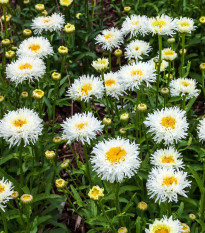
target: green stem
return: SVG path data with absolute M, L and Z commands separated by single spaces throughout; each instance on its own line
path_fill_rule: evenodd
M 4 232 L 7 233 L 8 233 L 7 220 L 5 215 L 6 215 L 5 211 L 4 213 L 3 210 L 0 208 L 2 219 L 4 227 Z
M 29 81 L 26 81 L 26 86 L 28 93 L 29 103 L 31 110 L 32 108 L 32 99 L 31 92 L 30 88 Z
M 186 99 L 186 95 L 185 94 L 182 98 L 182 109 L 185 110 Z
M 185 34 L 181 34 L 182 42 L 182 49 L 181 64 L 181 72 L 180 76 L 183 77 L 184 73 L 184 55 L 185 41 Z
M 121 57 L 119 56 L 116 58 L 118 59 L 119 67 L 121 67 Z
M 29 233 L 30 231 L 30 224 L 31 226 L 30 221 L 30 215 L 29 211 L 30 205 L 28 204 L 26 204 L 26 214 L 27 222 L 26 233 Z
M 89 183 L 89 184 L 92 188 L 92 181 L 90 171 L 91 170 L 89 164 L 89 160 L 87 150 L 87 144 L 84 144 L 83 147 L 85 160 L 86 162 L 86 171 Z
M 56 167 L 55 161 L 52 159 L 51 158 L 51 162 L 53 166 L 56 176 L 58 176 L 59 180 L 61 178 L 58 171 Z
M 162 36 L 160 35 L 158 35 L 159 52 L 158 68 L 157 73 L 157 86 L 156 101 L 156 107 L 158 107 L 158 103 L 159 89 L 160 74 L 161 61 L 162 63 L 161 58 L 162 44 Z
M 62 55 L 61 67 L 60 72 L 62 76 L 64 68 L 64 67 L 66 59 L 66 55 L 64 55 L 63 57 Z
M 169 87 L 170 80 L 171 68 L 171 61 L 169 61 L 168 74 L 168 75 L 167 87 Z
M 200 207 L 199 216 L 202 221 L 204 220 L 205 205 L 205 188 L 204 188 L 203 189 L 203 190 L 201 194 Z M 203 178 L 202 182 L 203 186 L 203 188 L 205 184 L 205 163 L 204 161 L 203 168 Z
M 20 176 L 20 182 L 21 188 L 23 186 L 24 182 L 23 172 L 22 163 L 22 156 L 23 148 L 24 144 L 22 140 L 19 147 L 19 162 Z
M 53 109 L 53 114 L 52 129 L 52 139 L 54 136 L 54 132 L 55 120 L 56 106 L 56 100 L 58 97 L 59 82 L 57 80 L 55 83 L 54 94 Z
M 111 50 L 108 51 L 109 59 L 109 71 L 111 71 L 111 66 L 112 68 L 111 63 Z
M 107 104 L 106 109 L 109 116 L 110 118 L 111 116 L 109 107 L 109 103 L 107 94 L 105 84 L 104 76 L 104 72 L 101 72 L 101 74 L 103 82 L 105 89 L 105 94 L 106 106 Z
M 205 79 L 204 76 L 204 70 L 202 70 L 202 88 L 204 95 L 205 98 L 205 85 L 204 82 L 205 84 L 204 79 Z
M 7 23 L 6 18 L 6 6 L 4 5 L 2 5 L 4 18 L 4 25 L 5 29 L 4 32 L 5 30 L 5 35 L 4 39 L 8 37 Z
M 120 215 L 121 213 L 119 201 L 119 193 L 120 183 L 116 183 L 115 194 L 115 199 L 116 207 L 116 211 L 117 215 Z M 123 223 L 121 217 L 120 218 L 120 223 L 122 227 L 123 225 Z

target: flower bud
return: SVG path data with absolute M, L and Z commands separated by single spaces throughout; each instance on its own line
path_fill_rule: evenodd
M 53 140 L 54 143 L 58 144 L 62 142 L 62 137 L 58 136 L 56 137 L 54 137 Z
M 4 96 L 0 96 L 0 103 L 4 101 Z
M 70 159 L 66 159 L 60 164 L 62 165 L 60 165 L 62 169 L 66 169 L 69 165 L 70 163 Z
M 189 213 L 189 217 L 191 220 L 195 220 L 196 218 L 196 214 L 195 216 L 192 212 L 190 215 Z
M 41 89 L 37 89 L 33 91 L 32 96 L 36 99 L 42 99 L 44 95 L 44 91 L 40 90 Z
M 9 2 L 9 0 L 0 0 L 0 5 L 7 5 Z
M 16 191 L 14 191 L 11 196 L 11 198 L 16 199 L 19 197 L 19 193 Z
M 123 121 L 128 121 L 129 119 L 129 113 L 126 112 L 126 113 L 121 114 L 120 116 L 120 120 Z
M 45 10 L 44 10 L 40 13 L 44 16 L 47 16 L 48 14 L 49 13 Z
M 12 16 L 13 15 L 10 14 L 6 15 L 6 22 L 9 22 Z M 4 16 L 5 15 L 1 16 L 1 20 L 4 21 L 5 19 L 4 20 Z
M 103 118 L 102 124 L 103 123 L 105 125 L 111 125 L 112 121 L 110 118 L 105 118 L 107 117 Z
M 24 29 L 23 32 L 23 36 L 28 37 L 30 37 L 32 35 L 32 31 L 29 29 Z
M 83 14 L 81 13 L 77 13 L 76 16 L 77 19 L 80 19 L 80 16 Z
M 167 88 L 162 88 L 161 91 L 162 94 L 165 95 L 169 94 L 169 89 Z
M 205 16 L 201 16 L 199 20 L 201 24 L 205 24 Z
M 168 72 L 165 76 L 168 80 L 168 76 L 171 80 L 173 79 L 173 75 L 171 73 L 169 76 Z
M 188 53 L 187 52 L 187 49 L 184 49 L 184 54 Z M 182 55 L 182 49 L 180 49 L 179 53 Z
M 64 46 L 60 46 L 58 49 L 59 54 L 63 55 L 67 55 L 68 53 L 68 48 Z
M 60 0 L 60 5 L 63 6 L 67 7 L 71 5 L 73 1 L 74 0 Z
M 18 48 L 19 47 L 13 46 L 10 48 L 14 51 L 16 51 Z
M 1 42 L 2 45 L 5 46 L 10 45 L 11 41 L 8 39 L 3 39 Z
M 147 110 L 147 105 L 142 103 L 137 105 L 137 110 L 143 112 Z
M 50 151 L 48 149 L 45 153 L 45 157 L 49 160 L 50 160 L 54 159 L 56 155 L 54 151 Z
M 120 128 L 119 132 L 122 134 L 126 134 L 127 130 L 126 132 L 126 129 L 122 128 Z
M 205 70 L 205 63 L 201 63 L 200 65 L 200 69 L 203 70 Z
M 30 1 L 31 0 L 24 0 L 24 4 L 28 4 Z
M 27 91 L 23 91 L 21 94 L 22 97 L 24 98 L 28 98 L 28 92 Z
M 190 233 L 190 228 L 187 224 L 183 223 L 179 223 L 182 225 L 182 232 L 185 233 Z
M 36 3 L 35 8 L 38 12 L 44 11 L 42 10 L 45 10 L 45 8 L 44 4 L 37 4 Z
M 53 72 L 51 76 L 51 78 L 55 81 L 59 81 L 61 78 L 61 74 L 57 72 Z
M 70 34 L 74 32 L 75 30 L 75 26 L 69 23 L 67 23 L 64 28 L 64 31 L 68 34 Z
M 118 233 L 128 233 L 128 229 L 126 227 L 122 227 L 118 229 Z
M 92 189 L 91 188 L 88 194 L 89 197 L 94 200 L 98 200 L 102 197 L 104 196 L 104 189 L 99 187 L 100 186 L 93 186 Z
M 170 44 L 175 43 L 175 38 L 168 38 L 167 42 Z
M 125 8 L 124 6 L 124 11 L 127 12 L 128 12 L 132 9 L 131 8 L 130 6 L 126 6 Z
M 7 59 L 10 59 L 14 57 L 15 56 L 15 52 L 11 50 L 10 50 L 6 52 L 5 55 Z
M 121 49 L 117 49 L 114 51 L 114 55 L 117 57 L 123 56 L 122 55 L 122 50 Z
M 143 202 L 139 202 L 137 206 L 138 209 L 142 211 L 146 211 L 148 207 L 147 203 L 142 201 Z
M 60 189 L 64 188 L 66 185 L 66 181 L 63 179 L 57 179 L 55 182 L 56 187 Z
M 20 197 L 20 201 L 24 204 L 28 204 L 32 202 L 33 200 L 33 196 L 30 194 L 24 194 Z
M 99 58 L 95 61 L 93 61 L 91 65 L 92 65 L 97 72 L 105 72 L 107 70 L 109 63 L 108 59 L 106 58 Z

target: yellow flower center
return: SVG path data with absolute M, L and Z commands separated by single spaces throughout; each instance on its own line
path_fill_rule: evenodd
M 170 233 L 170 227 L 165 224 L 157 224 L 157 225 L 153 227 L 153 233 Z
M 95 189 L 92 191 L 92 196 L 96 197 L 100 194 L 99 190 Z
M 105 37 L 106 40 L 108 40 L 112 38 L 113 36 L 111 34 L 107 34 Z
M 186 87 L 187 87 L 191 84 L 187 81 L 182 81 L 181 84 Z
M 127 154 L 125 150 L 120 147 L 113 147 L 109 149 L 110 150 L 106 152 L 106 160 L 110 161 L 109 162 L 117 164 L 118 163 L 122 160 L 123 162 L 125 159 L 126 154 Z
M 33 66 L 28 63 L 26 63 L 20 66 L 19 67 L 20 70 L 29 69 L 33 68 L 31 67 Z
M 190 23 L 188 22 L 179 22 L 180 26 L 185 27 L 191 26 L 190 25 Z
M 63 3 L 70 4 L 72 2 L 69 0 L 62 0 Z
M 0 182 L 0 193 L 4 192 L 5 190 L 5 185 L 2 185 Z
M 176 121 L 173 117 L 169 116 L 165 117 L 164 116 L 161 120 L 161 125 L 167 128 L 170 128 L 175 129 L 175 125 Z
M 45 18 L 47 19 L 43 19 L 44 23 L 47 23 L 51 21 L 51 19 L 49 18 Z
M 136 21 L 132 21 L 132 25 L 136 26 L 140 23 L 139 22 L 137 19 Z
M 30 195 L 24 194 L 24 196 L 22 198 L 26 200 L 30 199 L 32 197 Z
M 163 157 L 161 162 L 164 163 L 173 163 L 174 161 L 173 156 L 165 156 Z
M 76 124 L 76 127 L 79 129 L 77 130 L 81 130 L 85 127 L 83 126 L 87 126 L 87 122 L 84 123 Z
M 174 184 L 176 185 L 178 183 L 176 178 L 173 176 L 169 177 L 167 177 L 163 179 L 162 185 L 165 186 L 163 185 L 170 186 Z
M 86 95 L 86 97 L 89 93 L 90 90 L 91 92 L 92 88 L 91 84 L 85 84 L 81 87 L 81 91 L 82 95 Z
M 31 50 L 35 52 L 37 52 L 40 48 L 40 46 L 36 44 L 32 44 L 34 45 L 30 45 L 29 48 Z
M 136 45 L 135 50 L 138 51 L 139 49 L 138 45 L 137 47 Z
M 25 124 L 27 123 L 26 120 L 17 119 L 17 121 L 16 119 L 13 123 L 15 127 L 19 127 L 20 128 Z
M 106 86 L 113 86 L 111 85 L 116 84 L 115 80 L 109 79 L 110 80 L 106 80 L 105 83 Z
M 133 70 L 131 73 L 131 75 L 132 77 L 137 75 L 140 76 L 140 80 L 143 73 L 141 70 Z
M 160 20 L 155 20 L 152 24 L 155 29 L 157 27 L 161 29 L 162 27 L 166 26 L 167 23 L 163 20 L 159 19 Z
M 174 55 L 174 51 L 170 50 L 167 50 L 163 52 L 165 53 L 163 54 L 168 55 Z

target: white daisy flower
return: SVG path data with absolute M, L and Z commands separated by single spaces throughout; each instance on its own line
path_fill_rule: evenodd
M 151 199 L 155 198 L 155 202 L 159 201 L 159 203 L 168 201 L 169 202 L 178 202 L 178 195 L 182 196 L 187 197 L 186 192 L 184 189 L 191 186 L 190 184 L 191 182 L 187 180 L 187 173 L 182 171 L 176 170 L 174 168 L 170 167 L 154 167 L 149 174 L 146 186 L 147 186 L 148 194 L 149 195 Z
M 195 31 L 196 26 L 194 26 L 194 22 L 193 19 L 185 17 L 180 17 L 180 18 L 177 22 L 177 28 L 178 32 L 183 33 L 191 33 L 194 29 Z
M 149 84 L 156 81 L 156 73 L 154 68 L 152 64 L 148 62 L 137 62 L 139 63 L 130 64 L 122 67 L 120 71 L 119 72 L 119 76 L 123 85 L 128 89 L 130 90 L 134 90 L 134 88 L 135 88 L 139 89 L 140 85 L 144 82 L 145 82 L 147 86 L 152 86 Z
M 103 81 L 102 81 L 98 78 L 97 78 L 92 75 L 91 76 L 87 75 L 88 76 L 84 75 L 79 78 L 80 79 L 75 79 L 75 80 L 71 87 L 70 86 L 67 92 L 67 96 L 71 97 L 74 100 L 83 101 L 81 100 L 88 101 L 94 96 L 99 99 L 103 97 L 104 92 L 104 88 Z
M 172 147 L 170 147 L 166 149 L 160 149 L 156 151 L 152 154 L 150 158 L 151 160 L 151 164 L 155 166 L 166 167 L 173 167 L 177 169 L 180 168 L 184 169 L 184 163 L 183 165 L 182 157 L 181 153 L 180 153 L 175 149 Z
M 175 34 L 175 30 L 177 29 L 177 20 L 172 18 L 168 16 L 163 14 L 164 15 L 158 16 L 154 18 L 153 17 L 148 19 L 148 30 L 153 34 L 166 35 L 173 36 L 171 35 Z
M 179 79 L 172 80 L 170 83 L 170 88 L 171 96 L 186 96 L 186 100 L 190 99 L 194 97 L 197 97 L 199 93 L 197 92 L 200 90 L 196 89 L 196 87 L 197 84 L 195 80 L 186 78 L 177 78 Z
M 121 32 L 122 30 L 123 35 L 126 35 L 130 33 L 131 37 L 135 37 L 138 34 L 142 34 L 143 36 L 148 33 L 147 27 L 147 23 L 148 19 L 146 16 L 132 15 L 129 17 L 127 16 L 124 22 L 123 21 Z
M 55 31 L 60 30 L 64 27 L 65 23 L 65 20 L 63 15 L 55 13 L 54 13 L 50 16 L 41 16 L 37 17 L 32 20 L 31 28 L 33 29 L 35 34 L 41 34 L 44 30 L 47 31 L 51 32 Z
M 41 58 L 42 57 L 46 57 L 53 54 L 53 49 L 50 43 L 47 38 L 41 37 L 31 37 L 23 41 L 20 45 L 18 50 L 17 51 L 17 55 L 20 56 L 26 56 L 37 57 Z
M 102 72 L 106 71 L 109 65 L 109 62 L 107 58 L 99 58 L 95 61 L 93 61 L 91 65 L 92 65 L 97 72 Z
M 63 131 L 62 139 L 66 139 L 68 140 L 68 144 L 72 143 L 74 140 L 79 141 L 81 141 L 83 144 L 86 143 L 90 144 L 91 139 L 95 139 L 97 134 L 102 132 L 103 126 L 100 121 L 98 121 L 90 112 L 88 113 L 84 113 L 80 114 L 78 113 L 69 118 L 68 118 L 64 121 L 62 125 Z
M 10 181 L 4 180 L 4 177 L 1 181 L 0 179 L 0 208 L 2 211 L 6 211 L 4 210 L 6 206 L 4 205 L 10 200 L 8 199 L 12 199 L 11 195 L 13 194 L 13 190 L 12 183 Z
M 200 120 L 197 128 L 198 130 L 198 134 L 200 142 L 201 141 L 205 141 L 205 118 L 201 120 Z
M 43 122 L 34 111 L 29 109 L 23 108 L 22 108 L 15 111 L 11 111 L 4 115 L 3 119 L 1 120 L 0 121 L 0 137 L 3 137 L 6 141 L 10 143 L 10 146 L 19 145 L 23 139 L 25 146 L 30 143 L 34 144 L 38 139 L 38 138 L 40 134 L 41 136 L 43 127 L 42 122 Z
M 119 74 L 117 73 L 109 72 L 104 75 L 105 87 L 107 95 L 113 97 L 117 99 L 119 99 L 119 96 L 121 96 L 125 93 L 124 90 L 124 86 L 120 83 Z
M 20 58 L 10 64 L 8 64 L 6 68 L 6 72 L 7 78 L 9 78 L 11 81 L 16 83 L 16 85 L 23 82 L 23 81 L 27 80 L 31 81 L 35 80 L 39 80 L 45 73 L 46 69 L 46 67 L 44 63 L 40 58 L 28 57 L 20 57 Z
M 164 72 L 167 68 L 169 65 L 169 63 L 167 61 L 163 60 L 162 59 L 160 66 L 160 72 Z M 160 58 L 156 57 L 154 58 L 153 58 L 149 61 L 157 72 L 158 70 L 158 63 L 154 62 L 155 59 L 159 60 L 158 59 Z
M 151 50 L 151 46 L 147 42 L 140 40 L 135 40 L 130 43 L 129 43 L 125 49 L 125 55 L 126 53 L 125 58 L 126 56 L 129 60 L 133 58 L 137 60 L 139 59 L 143 59 L 142 55 L 148 55 L 148 54 Z
M 163 59 L 167 61 L 172 61 L 176 59 L 177 57 L 177 53 L 170 48 L 166 48 L 162 50 L 162 59 Z
M 169 107 L 171 108 L 160 109 L 162 110 L 157 110 L 153 113 L 152 114 L 148 114 L 148 116 L 144 122 L 145 126 L 149 128 L 148 132 L 151 132 L 154 136 L 153 138 L 156 143 L 164 142 L 165 145 L 170 144 L 176 143 L 187 136 L 188 126 L 187 120 L 186 117 L 186 112 L 182 110 L 181 110 L 177 107 Z
M 182 233 L 182 225 L 181 225 L 179 220 L 173 220 L 171 215 L 168 219 L 167 216 L 163 216 L 163 218 L 159 220 L 157 219 L 156 218 L 153 224 L 149 224 L 149 228 L 147 229 L 145 229 L 145 233 Z
M 129 142 L 129 140 L 120 138 L 115 139 L 109 139 L 105 141 L 99 142 L 93 149 L 92 155 L 94 154 L 91 158 L 91 163 L 93 167 L 93 170 L 97 172 L 98 176 L 100 176 L 102 180 L 106 180 L 112 183 L 116 181 L 117 182 L 121 182 L 126 178 L 130 178 L 135 175 L 140 166 L 141 162 L 139 158 L 139 149 L 138 145 L 133 142 Z
M 95 43 L 102 45 L 103 49 L 108 50 L 110 50 L 114 48 L 119 48 L 120 46 L 123 42 L 123 36 L 121 32 L 121 31 L 116 28 L 109 28 L 111 29 L 106 29 L 102 31 L 102 33 L 98 35 L 95 39 L 97 42 Z

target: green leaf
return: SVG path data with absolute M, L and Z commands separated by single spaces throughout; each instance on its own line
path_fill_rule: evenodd
M 201 193 L 203 192 L 203 182 L 202 181 L 195 170 L 189 165 L 186 166 L 190 169 L 190 170 L 193 176 L 196 181 Z
M 76 201 L 79 206 L 79 207 L 83 207 L 83 202 L 80 196 L 77 191 L 72 184 L 71 186 L 70 184 L 70 187 L 73 193 L 74 197 Z
M 51 199 L 62 198 L 62 196 L 54 194 L 48 194 L 42 193 L 44 194 L 39 194 L 35 196 L 33 203 L 43 200 Z

